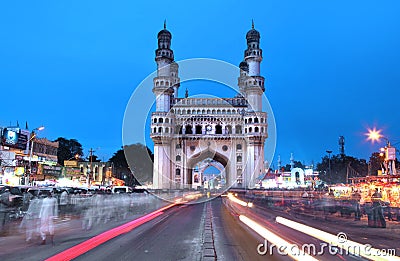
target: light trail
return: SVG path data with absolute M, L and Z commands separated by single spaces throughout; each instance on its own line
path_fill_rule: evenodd
M 102 233 L 87 240 L 75 246 L 61 252 L 45 260 L 48 261 L 61 261 L 71 260 L 85 253 L 114 238 L 122 234 L 126 233 L 143 224 L 163 214 L 165 210 L 166 210 L 177 205 L 178 204 L 171 204 L 152 212 L 146 215 L 122 225 L 115 228 Z
M 329 246 L 336 247 L 343 249 L 344 251 L 338 252 L 341 254 L 349 254 L 358 255 L 371 260 L 384 261 L 391 261 L 400 260 L 400 257 L 396 256 L 392 251 L 388 252 L 389 249 L 384 250 L 375 248 L 368 244 L 362 244 L 354 241 L 348 240 L 346 234 L 340 232 L 336 235 L 332 234 L 316 228 L 309 226 L 278 216 L 276 218 L 276 222 L 313 237 L 321 240 L 329 244 Z
M 265 239 L 274 244 L 269 246 L 264 244 L 264 246 L 266 253 L 273 254 L 274 247 L 278 253 L 284 252 L 284 254 L 289 256 L 295 260 L 319 260 L 309 255 L 300 249 L 294 244 L 289 242 L 278 236 L 266 228 L 249 218 L 243 215 L 239 215 L 239 220 L 241 221 L 261 236 Z

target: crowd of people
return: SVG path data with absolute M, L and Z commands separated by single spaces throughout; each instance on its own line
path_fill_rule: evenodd
M 111 193 L 111 191 L 100 191 L 102 190 L 90 191 L 65 189 L 59 190 L 57 194 L 53 190 L 45 189 L 37 193 L 31 193 L 27 192 L 23 194 L 25 208 L 24 215 L 19 224 L 19 231 L 25 235 L 26 242 L 29 243 L 40 239 L 40 243 L 44 245 L 48 242 L 54 245 L 54 238 L 56 227 L 56 223 L 76 219 L 80 221 L 82 230 L 91 230 L 94 226 L 103 224 L 113 220 L 125 220 L 131 213 L 140 214 L 145 213 L 146 207 L 139 207 L 148 203 L 148 193 L 142 193 L 135 194 L 131 193 Z M 2 192 L 0 200 L 6 202 L 9 200 L 9 194 Z

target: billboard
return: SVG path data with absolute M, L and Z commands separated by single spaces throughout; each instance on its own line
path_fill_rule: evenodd
M 19 149 L 24 150 L 26 150 L 28 141 L 28 135 L 25 135 L 27 134 L 20 132 L 22 131 L 18 128 L 13 128 L 7 127 L 9 128 L 4 128 L 1 137 L 1 142 L 3 146 L 5 146 Z

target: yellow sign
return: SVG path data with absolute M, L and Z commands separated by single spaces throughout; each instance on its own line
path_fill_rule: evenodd
M 69 161 L 65 160 L 64 162 L 64 166 L 67 167 L 76 167 L 78 166 L 78 162 L 73 160 L 71 161 Z

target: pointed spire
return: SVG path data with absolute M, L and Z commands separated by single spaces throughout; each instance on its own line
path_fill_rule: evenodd
M 17 119 L 17 127 L 19 127 L 19 121 Z
M 188 89 L 186 88 L 185 94 L 185 98 L 188 98 L 189 94 L 188 93 Z
M 26 124 L 25 129 L 28 130 L 28 122 L 26 120 Z
M 164 21 L 164 29 L 166 29 L 166 18 Z
M 252 29 L 254 29 L 254 20 L 252 18 Z

